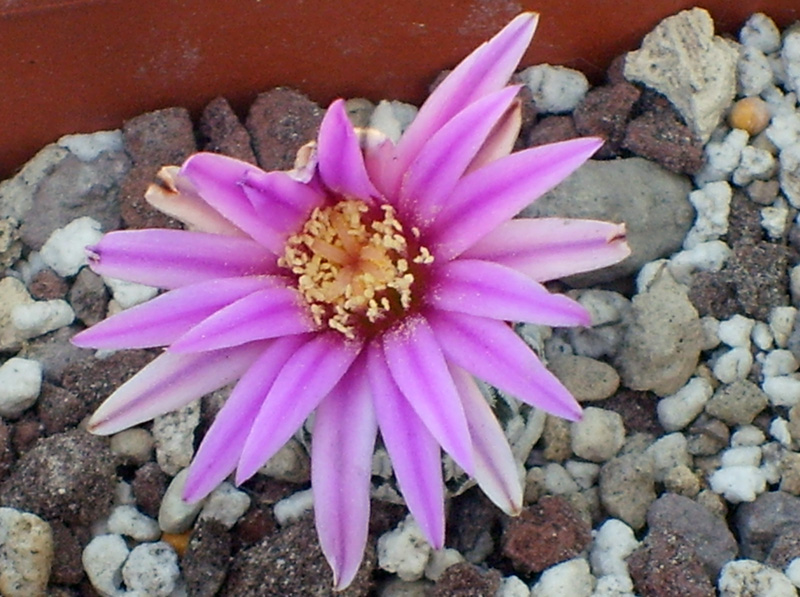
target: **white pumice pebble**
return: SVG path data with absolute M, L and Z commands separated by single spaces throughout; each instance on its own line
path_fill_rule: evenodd
M 764 229 L 771 240 L 778 240 L 785 237 L 788 231 L 788 226 L 790 222 L 790 210 L 788 205 L 785 200 L 778 198 L 772 206 L 765 207 L 761 209 L 761 224 Z
M 792 376 L 776 376 L 765 378 L 761 384 L 761 388 L 769 398 L 771 405 L 779 407 L 792 407 L 800 402 L 800 380 Z
M 743 188 L 755 179 L 764 180 L 768 180 L 773 173 L 776 167 L 776 161 L 773 155 L 766 150 L 748 145 L 743 148 L 741 155 L 740 162 L 732 176 L 734 184 Z
M 158 294 L 158 289 L 145 285 L 109 277 L 103 275 L 103 280 L 110 289 L 113 295 L 114 299 L 122 309 L 126 309 L 149 300 Z
M 237 489 L 230 482 L 223 482 L 209 494 L 199 515 L 199 519 L 213 519 L 220 523 L 227 529 L 231 529 L 250 507 L 251 499 L 247 493 Z
M 713 240 L 698 244 L 690 249 L 681 251 L 672 256 L 669 262 L 670 272 L 677 281 L 687 285 L 691 283 L 692 275 L 698 271 L 715 272 L 720 271 L 727 261 L 732 253 L 731 249 L 724 241 Z
M 753 356 L 749 349 L 744 347 L 737 347 L 730 350 L 719 356 L 714 364 L 712 369 L 715 376 L 718 380 L 724 383 L 731 383 L 736 380 L 745 379 L 751 370 L 753 363 Z
M 768 138 L 781 152 L 792 147 L 800 137 L 800 114 L 793 112 L 784 111 L 786 112 L 776 112 L 773 116 L 770 123 L 765 132 Z M 781 168 L 786 165 L 781 160 Z M 794 201 L 789 198 L 793 205 Z
M 684 249 L 691 249 L 704 242 L 717 239 L 728 231 L 728 219 L 732 194 L 732 189 L 726 181 L 710 182 L 701 188 L 690 193 L 689 198 L 696 211 L 696 220 L 686 237 L 683 244 Z
M 412 516 L 408 515 L 395 529 L 383 534 L 378 540 L 377 550 L 379 567 L 391 573 L 395 573 L 402 579 L 406 581 L 413 581 L 422 578 L 426 566 L 431 555 L 432 549 L 425 539 L 421 530 Z
M 713 393 L 713 388 L 707 379 L 700 377 L 694 377 L 683 387 L 674 394 L 661 399 L 657 406 L 657 412 L 660 424 L 668 431 L 677 431 L 684 428 L 700 414 Z
M 579 71 L 560 66 L 552 66 L 548 64 L 540 64 L 528 68 L 520 72 L 519 76 L 522 81 L 531 91 L 536 108 L 543 113 L 562 113 L 572 111 L 584 97 L 588 91 L 589 85 L 585 75 Z
M 778 349 L 767 353 L 762 364 L 762 373 L 764 377 L 771 377 L 790 374 L 794 372 L 798 369 L 798 362 L 794 355 L 791 351 L 784 349 Z
M 273 508 L 273 513 L 279 525 L 283 526 L 289 523 L 297 520 L 312 510 L 313 506 L 313 494 L 310 488 L 295 493 L 277 502 Z
M 115 534 L 106 534 L 94 537 L 87 545 L 82 552 L 82 564 L 92 586 L 104 597 L 115 597 L 121 593 L 122 577 L 122 567 L 130 553 L 123 536 Z
M 794 586 L 800 588 L 800 558 L 795 558 L 790 561 L 786 568 L 784 572 Z
M 464 557 L 458 550 L 450 548 L 446 548 L 439 550 L 433 550 L 425 568 L 424 573 L 425 577 L 433 581 L 437 581 L 445 571 L 445 570 L 451 566 L 465 561 Z
M 764 474 L 757 466 L 731 466 L 722 468 L 716 471 L 708 478 L 712 491 L 723 496 L 727 500 L 732 503 L 751 502 L 755 500 L 757 496 L 766 490 L 766 479 Z
M 92 218 L 86 216 L 74 220 L 65 226 L 54 231 L 42 247 L 40 254 L 44 262 L 60 276 L 67 277 L 77 274 L 80 269 L 88 263 L 86 252 L 86 247 L 97 243 L 103 236 L 101 224 Z
M 705 316 L 700 319 L 704 338 L 703 350 L 710 350 L 719 346 L 720 342 L 718 331 L 719 329 L 719 320 L 710 316 Z
M 625 559 L 639 546 L 639 542 L 635 537 L 633 529 L 621 520 L 610 518 L 601 525 L 597 530 L 593 532 L 594 538 L 591 546 L 590 559 L 592 571 L 596 577 L 612 575 L 628 576 L 628 567 Z
M 576 460 L 568 460 L 564 465 L 567 471 L 575 481 L 581 489 L 588 489 L 595 485 L 600 471 L 600 465 L 595 463 L 587 462 Z
M 781 51 L 781 59 L 786 77 L 786 83 L 788 88 L 794 91 L 800 92 L 800 31 L 795 30 L 791 30 L 784 35 Z
M 788 344 L 788 340 L 791 334 L 797 314 L 797 310 L 795 307 L 779 306 L 772 309 L 769 315 L 768 322 L 770 330 L 771 331 L 776 345 L 780 348 L 786 348 Z
M 123 580 L 130 592 L 151 597 L 170 597 L 177 586 L 180 576 L 177 554 L 169 544 L 163 541 L 152 543 L 143 543 L 133 548 L 122 569 Z
M 587 561 L 581 558 L 576 558 L 558 564 L 545 570 L 531 590 L 531 597 L 562 597 L 568 595 L 572 597 L 590 597 L 593 589 L 594 583 Z
M 616 575 L 606 575 L 598 579 L 591 597 L 638 597 L 634 592 L 633 580 L 628 576 Z
M 739 35 L 739 39 L 742 45 L 750 47 L 756 48 L 767 54 L 777 51 L 781 46 L 781 39 L 780 32 L 774 21 L 770 17 L 763 13 L 755 13 L 749 17 L 740 31 Z
M 741 95 L 749 97 L 759 95 L 768 87 L 774 83 L 774 78 L 770 63 L 763 51 L 755 47 L 743 47 L 740 53 L 739 59 L 737 63 L 738 84 Z
M 42 379 L 42 365 L 35 360 L 16 357 L 12 357 L 0 366 L 0 416 L 14 420 L 35 403 L 41 391 Z
M 769 325 L 761 321 L 756 321 L 751 334 L 751 340 L 760 350 L 768 350 L 772 348 L 773 342 L 772 332 L 770 330 Z
M 705 147 L 706 163 L 702 170 L 695 176 L 695 184 L 701 189 L 716 181 L 720 181 L 727 186 L 727 182 L 724 182 L 740 163 L 742 151 L 746 147 L 749 140 L 749 134 L 741 129 L 731 129 L 722 141 L 710 141 Z
M 69 303 L 61 299 L 52 299 L 54 300 L 38 301 L 16 305 L 11 312 L 11 322 L 24 338 L 29 339 L 37 337 L 71 324 L 75 318 L 75 314 Z
M 796 304 L 800 303 L 800 266 L 796 266 L 790 269 L 790 294 L 792 298 L 792 302 Z
M 743 347 L 748 348 L 750 345 L 750 337 L 755 321 L 752 319 L 737 314 L 729 319 L 719 321 L 718 333 L 719 339 L 725 344 L 731 347 Z
M 770 424 L 769 431 L 770 435 L 784 447 L 791 447 L 792 439 L 788 421 L 780 417 L 776 417 Z
M 718 578 L 719 597 L 741 597 L 745 596 L 764 597 L 795 597 L 797 592 L 789 578 L 778 570 L 755 560 L 747 559 L 741 559 L 728 562 L 723 567 Z
M 137 541 L 155 541 L 160 537 L 161 531 L 156 520 L 153 519 L 141 512 L 134 505 L 121 505 L 114 508 L 111 513 L 108 520 L 108 529 L 110 533 L 127 536 Z
M 403 132 L 416 116 L 417 108 L 407 103 L 396 101 L 381 100 L 373 111 L 370 120 L 370 127 L 379 131 L 396 144 L 399 140 Z
M 565 468 L 565 467 L 557 463 L 548 463 L 544 468 L 545 475 L 544 482 L 546 491 L 550 494 L 557 495 L 569 494 L 577 492 L 580 488 L 576 482 Z
M 500 587 L 494 597 L 530 597 L 530 588 L 518 577 L 513 575 L 503 578 Z
M 743 447 L 760 446 L 766 441 L 766 437 L 763 431 L 754 425 L 741 425 L 733 434 L 731 437 L 730 442 L 731 447 Z
M 741 446 L 739 447 L 733 447 L 726 450 L 722 453 L 721 462 L 722 467 L 747 466 L 759 467 L 761 463 L 762 453 L 760 446 Z

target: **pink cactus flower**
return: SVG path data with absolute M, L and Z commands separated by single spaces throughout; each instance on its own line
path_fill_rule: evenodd
M 76 346 L 111 349 L 166 347 L 164 352 L 115 392 L 94 413 L 89 426 L 94 433 L 111 434 L 173 410 L 238 379 L 236 386 L 205 436 L 190 467 L 183 497 L 199 501 L 234 471 L 237 484 L 251 478 L 313 414 L 312 481 L 317 531 L 337 589 L 349 586 L 359 568 L 368 535 L 371 461 L 378 431 L 390 455 L 406 504 L 433 548 L 443 547 L 445 528 L 441 449 L 445 450 L 502 510 L 513 515 L 522 508 L 522 487 L 507 439 L 472 376 L 478 377 L 526 403 L 574 421 L 580 417 L 579 404 L 508 325 L 512 320 L 557 326 L 590 326 L 589 313 L 574 300 L 548 291 L 542 282 L 616 263 L 629 254 L 623 224 L 555 218 L 512 219 L 522 209 L 573 172 L 601 146 L 601 139 L 583 138 L 510 153 L 520 127 L 519 87 L 506 85 L 533 36 L 537 15 L 525 12 L 462 61 L 434 91 L 396 144 L 375 131 L 353 129 L 341 99 L 330 104 L 315 143 L 302 149 L 295 170 L 266 172 L 235 159 L 208 153 L 195 154 L 181 166 L 162 169 L 162 185 L 148 191 L 150 202 L 187 224 L 187 230 L 135 230 L 111 232 L 89 250 L 92 269 L 97 273 L 166 289 L 160 296 L 116 315 L 75 336 Z

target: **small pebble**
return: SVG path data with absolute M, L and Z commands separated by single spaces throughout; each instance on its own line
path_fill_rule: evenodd
M 180 575 L 177 555 L 170 545 L 162 541 L 152 543 L 144 543 L 137 546 L 131 551 L 122 569 L 123 579 L 129 591 L 137 591 L 150 597 L 169 597 L 176 588 Z
M 731 383 L 737 380 L 745 379 L 751 370 L 753 363 L 753 358 L 752 354 L 748 348 L 738 347 L 721 354 L 714 364 L 712 369 L 714 374 L 717 379 L 724 383 Z
M 769 107 L 760 97 L 747 97 L 737 101 L 731 109 L 728 119 L 729 123 L 732 128 L 741 129 L 745 130 L 749 135 L 754 136 L 763 131 L 769 123 L 771 115 Z
M 567 594 L 571 597 L 590 597 L 593 589 L 594 580 L 590 572 L 588 563 L 583 558 L 576 558 L 556 565 L 544 571 L 538 581 L 531 589 L 531 597 L 563 597 Z
M 233 527 L 250 507 L 251 500 L 248 494 L 235 488 L 231 483 L 223 482 L 207 497 L 199 516 L 199 520 L 212 519 L 217 521 L 229 530 Z
M 152 434 L 147 430 L 140 427 L 125 430 L 115 434 L 111 438 L 110 447 L 112 452 L 124 461 L 140 465 L 150 460 L 153 452 L 154 444 L 154 440 Z
M 65 301 L 61 299 L 53 299 L 55 300 L 39 301 L 17 305 L 11 310 L 11 320 L 13 325 L 21 334 L 24 338 L 29 339 L 37 337 L 71 324 L 75 317 L 72 307 Z
M 543 113 L 563 113 L 572 111 L 585 96 L 589 88 L 588 81 L 582 72 L 564 67 L 545 64 L 540 64 L 528 68 L 520 72 L 518 76 L 531 91 L 536 108 Z
M 767 54 L 772 53 L 780 49 L 781 43 L 781 38 L 779 30 L 773 20 L 768 16 L 763 13 L 754 13 L 746 22 L 740 31 L 739 36 L 739 40 L 744 46 L 756 48 Z
M 151 431 L 155 443 L 156 459 L 162 470 L 169 475 L 176 475 L 180 470 L 189 466 L 194 455 L 194 437 L 195 431 L 200 421 L 200 401 L 194 401 L 179 409 L 163 414 L 153 419 Z
M 512 575 L 507 577 L 506 577 L 501 581 L 501 585 L 497 593 L 494 597 L 530 597 L 530 589 L 519 577 Z
M 786 348 L 792 331 L 797 313 L 796 307 L 783 307 L 779 306 L 773 308 L 769 315 L 769 319 L 768 324 L 776 345 L 780 348 Z
M 748 348 L 750 344 L 750 336 L 755 323 L 755 320 L 737 314 L 728 320 L 724 320 L 719 322 L 718 334 L 721 341 L 731 347 L 743 347 Z
M 458 550 L 450 548 L 445 548 L 440 550 L 433 550 L 424 572 L 426 578 L 433 581 L 437 581 L 448 567 L 466 561 Z
M 116 302 L 122 309 L 126 309 L 149 300 L 158 294 L 158 289 L 145 285 L 109 277 L 103 276 L 104 283 L 109 287 Z
M 411 515 L 407 515 L 405 519 L 393 530 L 383 534 L 378 540 L 378 563 L 380 568 L 388 572 L 397 574 L 402 580 L 409 581 L 419 580 L 423 575 L 432 551 L 421 530 Z
M 273 513 L 279 525 L 283 526 L 299 519 L 313 509 L 313 494 L 311 489 L 294 492 L 293 494 L 277 502 L 273 508 Z
M 35 403 L 41 390 L 42 380 L 42 366 L 38 361 L 16 357 L 12 357 L 0 366 L 0 416 L 10 419 L 15 419 Z
M 185 502 L 182 498 L 183 489 L 189 469 L 184 469 L 175 476 L 170 483 L 161 502 L 158 517 L 159 526 L 163 532 L 178 534 L 189 529 L 203 505 L 203 500 L 193 503 Z
M 87 545 L 82 552 L 82 563 L 91 584 L 103 597 L 115 597 L 120 594 L 122 581 L 122 567 L 128 556 L 129 550 L 124 539 L 121 535 L 106 534 L 94 537 Z
M 628 576 L 628 569 L 626 559 L 639 545 L 632 528 L 620 520 L 612 518 L 605 522 L 595 531 L 590 556 L 591 567 L 594 574 L 598 577 L 610 575 Z
M 761 463 L 762 451 L 760 446 L 740 446 L 728 449 L 723 452 L 721 460 L 722 467 L 747 466 L 758 467 Z
M 107 524 L 109 533 L 130 537 L 137 541 L 155 541 L 160 537 L 161 531 L 157 522 L 153 519 L 140 512 L 134 505 L 122 505 L 114 508 L 112 511 Z
M 777 570 L 754 560 L 742 559 L 729 562 L 721 569 L 718 581 L 718 586 L 720 597 L 740 597 L 746 595 L 762 597 L 794 597 L 797 593 L 793 584 L 784 574 Z
M 625 430 L 622 418 L 618 413 L 611 411 L 594 407 L 589 407 L 584 410 L 582 420 L 572 424 L 572 450 L 578 456 L 591 462 L 604 462 L 615 456 L 622 446 L 625 439 Z
M 87 265 L 86 247 L 96 244 L 103 236 L 100 223 L 90 217 L 86 216 L 74 220 L 64 227 L 54 231 L 42 247 L 41 252 L 41 257 L 46 264 L 62 277 L 74 276 L 83 266 Z
M 54 555 L 53 533 L 49 523 L 34 514 L 7 507 L 0 507 L 0 594 L 6 597 L 28 597 L 45 595 Z
M 771 404 L 778 407 L 792 407 L 800 402 L 800 380 L 792 376 L 777 376 L 765 378 L 761 386 L 763 391 L 768 397 Z
M 716 493 L 721 495 L 728 501 L 732 503 L 751 502 L 755 500 L 757 496 L 766 490 L 766 480 L 764 474 L 759 468 L 752 466 L 733 466 L 731 467 L 724 467 L 714 472 L 709 478 L 710 487 Z

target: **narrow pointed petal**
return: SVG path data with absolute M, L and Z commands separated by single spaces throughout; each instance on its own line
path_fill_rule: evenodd
M 458 259 L 442 266 L 437 273 L 435 286 L 429 294 L 428 302 L 436 308 L 492 318 L 507 321 L 522 321 L 553 326 L 591 326 L 591 317 L 587 310 L 576 301 L 562 294 L 553 294 L 537 282 L 515 270 L 493 262 L 468 259 Z
M 401 185 L 399 207 L 413 218 L 418 226 L 428 227 L 449 197 L 457 183 L 484 143 L 494 127 L 511 105 L 519 90 L 520 86 L 512 86 L 490 94 L 478 100 L 459 113 L 431 137 L 421 149 L 418 156 L 408 169 Z
M 493 129 L 486 141 L 468 167 L 466 173 L 472 172 L 490 163 L 511 153 L 519 136 L 522 120 L 521 103 L 518 98 Z
M 280 233 L 292 234 L 301 226 L 313 209 L 322 205 L 325 201 L 325 196 L 313 185 L 301 182 L 292 177 L 289 173 L 280 171 L 264 172 L 259 169 L 247 173 L 242 185 L 257 214 Z
M 247 236 L 244 232 L 222 216 L 198 196 L 187 180 L 179 174 L 179 166 L 165 166 L 158 172 L 159 184 L 150 185 L 145 194 L 146 201 L 163 213 L 180 221 L 186 225 L 189 230 L 232 236 Z
M 405 398 L 395 382 L 386 362 L 381 346 L 374 342 L 368 349 L 368 374 L 381 436 L 390 455 L 393 468 L 405 502 L 429 543 L 436 549 L 444 547 L 445 525 L 444 500 L 444 485 L 442 477 L 441 456 L 439 445 L 425 425 Z
M 580 420 L 581 408 L 575 399 L 557 378 L 545 368 L 533 351 L 519 338 L 507 324 L 485 318 L 461 314 L 454 314 L 442 311 L 428 315 L 431 325 L 446 357 L 449 361 L 465 369 L 477 377 L 531 405 L 569 420 Z
M 311 482 L 314 498 L 315 522 L 322 550 L 333 571 L 335 590 L 341 590 L 349 586 L 356 574 L 362 561 L 368 535 L 370 504 L 370 486 L 373 454 L 377 430 L 377 424 L 365 367 L 366 360 L 363 354 L 327 397 L 323 399 L 316 410 L 313 429 Z
M 469 474 L 473 472 L 472 449 L 468 428 L 459 397 L 449 373 L 443 354 L 429 325 L 422 316 L 414 316 L 384 335 L 383 346 L 388 366 L 398 387 L 424 423 L 445 451 Z
M 254 362 L 267 345 L 261 341 L 242 346 L 206 353 L 183 355 L 164 353 L 155 359 L 115 391 L 93 414 L 88 425 L 90 432 L 102 435 L 109 435 L 151 419 L 167 412 L 181 408 L 190 402 L 235 380 Z
M 490 40 L 476 49 L 459 64 L 439 85 L 425 102 L 397 145 L 397 160 L 395 168 L 395 182 L 399 187 L 400 178 L 408 166 L 416 158 L 425 142 L 459 112 L 478 99 L 505 86 L 531 41 L 538 19 L 536 13 L 523 13 L 518 16 Z
M 214 279 L 269 274 L 277 270 L 276 258 L 250 239 L 179 230 L 155 229 L 117 231 L 107 234 L 95 245 L 87 248 L 91 268 L 98 274 L 161 288 L 172 289 Z
M 283 446 L 320 402 L 333 388 L 346 372 L 360 352 L 361 343 L 344 341 L 340 332 L 331 332 L 317 335 L 298 349 L 281 370 L 265 399 L 245 443 L 236 473 L 236 483 L 242 483 L 256 473 L 261 466 Z
M 190 502 L 200 501 L 234 471 L 253 423 L 265 397 L 285 363 L 308 338 L 300 336 L 290 336 L 272 341 L 240 379 L 214 420 L 203 439 L 191 464 L 183 492 L 183 498 Z
M 257 177 L 261 171 L 256 167 L 248 163 L 222 155 L 207 153 L 198 153 L 189 158 L 181 168 L 180 174 L 188 179 L 200 197 L 214 209 L 260 244 L 275 253 L 281 249 L 283 240 L 268 220 L 260 217 L 243 187 L 246 180 L 250 177 Z
M 502 223 L 510 219 L 529 204 L 562 181 L 587 160 L 602 144 L 602 140 L 594 138 L 582 138 L 532 148 L 509 155 L 463 177 L 453 192 L 445 209 L 440 213 L 431 232 L 431 251 L 439 258 L 449 259 L 457 256 Z
M 626 258 L 631 252 L 626 240 L 625 225 L 591 220 L 552 218 L 521 218 L 505 222 L 463 253 L 461 257 L 492 261 L 515 269 L 540 282 L 551 280 L 612 265 Z
M 253 293 L 276 285 L 272 276 L 252 276 L 248 277 L 214 280 L 186 286 L 163 294 L 147 302 L 123 311 L 74 336 L 71 342 L 77 346 L 109 349 L 144 348 L 168 345 L 215 312 L 240 299 Z
M 355 131 L 346 113 L 343 100 L 337 100 L 329 106 L 320 127 L 317 151 L 319 172 L 325 185 L 333 191 L 346 197 L 353 197 L 368 202 L 371 198 L 378 197 L 379 193 L 370 180 L 365 166 L 361 148 Z
M 462 401 L 473 442 L 475 458 L 475 478 L 483 491 L 496 505 L 509 515 L 518 515 L 522 508 L 523 490 L 518 469 L 507 439 L 492 410 L 470 374 L 458 367 L 451 365 L 450 370 Z
M 199 352 L 243 344 L 251 341 L 309 332 L 317 327 L 309 315 L 307 307 L 295 289 L 279 286 L 256 291 L 221 309 L 195 326 L 174 342 L 168 349 L 172 352 Z

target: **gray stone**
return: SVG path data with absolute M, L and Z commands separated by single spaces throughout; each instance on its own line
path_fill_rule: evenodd
M 789 532 L 797 532 L 800 522 L 800 498 L 781 491 L 761 493 L 754 502 L 742 504 L 736 512 L 736 524 L 739 532 L 741 552 L 744 557 L 763 561 L 775 541 L 782 535 Z
M 608 462 L 601 468 L 599 481 L 600 497 L 603 506 L 611 516 L 619 518 L 636 530 L 641 529 L 645 524 L 647 512 L 652 502 L 656 499 L 655 484 L 652 459 L 645 455 L 640 453 L 631 452 L 614 458 Z
M 705 142 L 719 123 L 726 109 L 730 106 L 736 91 L 736 69 L 739 51 L 734 43 L 714 35 L 714 24 L 710 15 L 705 9 L 695 8 L 665 19 L 644 39 L 640 50 L 628 53 L 625 61 L 624 74 L 628 80 L 642 83 L 665 95 L 676 108 L 696 134 Z
M 12 178 L 0 183 L 0 217 L 11 217 L 17 220 L 22 220 L 27 212 L 33 207 L 34 195 L 39 184 L 44 177 L 48 176 L 57 165 L 70 154 L 68 150 L 55 144 L 51 144 L 46 146 L 24 165 L 21 171 Z
M 696 310 L 688 298 L 686 289 L 675 281 L 664 267 L 657 274 L 647 290 L 634 296 L 621 349 L 615 363 L 625 386 L 635 390 L 650 390 L 660 396 L 664 396 L 675 393 L 684 385 L 695 370 L 703 345 L 702 326 Z
M 613 395 L 619 387 L 620 379 L 618 373 L 608 364 L 589 357 L 574 355 L 561 355 L 548 361 L 548 367 L 570 391 L 573 396 L 580 402 L 603 400 Z
M 760 412 L 767 407 L 769 400 L 767 396 L 758 386 L 747 380 L 738 380 L 732 383 L 720 386 L 705 406 L 706 412 L 730 425 L 750 424 Z
M 589 161 L 563 182 L 524 210 L 521 215 L 525 217 L 561 217 L 584 218 L 625 223 L 632 254 L 622 262 L 609 267 L 568 278 L 570 285 L 588 286 L 634 273 L 646 263 L 671 254 L 680 248 L 694 220 L 694 210 L 688 200 L 691 184 L 687 178 L 672 173 L 658 165 L 641 158 L 630 158 L 610 161 Z
M 723 519 L 716 516 L 705 507 L 686 497 L 667 493 L 652 504 L 647 514 L 647 523 L 651 531 L 665 531 L 678 536 L 692 545 L 698 557 L 702 562 L 711 579 L 715 579 L 724 564 L 737 556 L 738 548 L 736 540 Z

